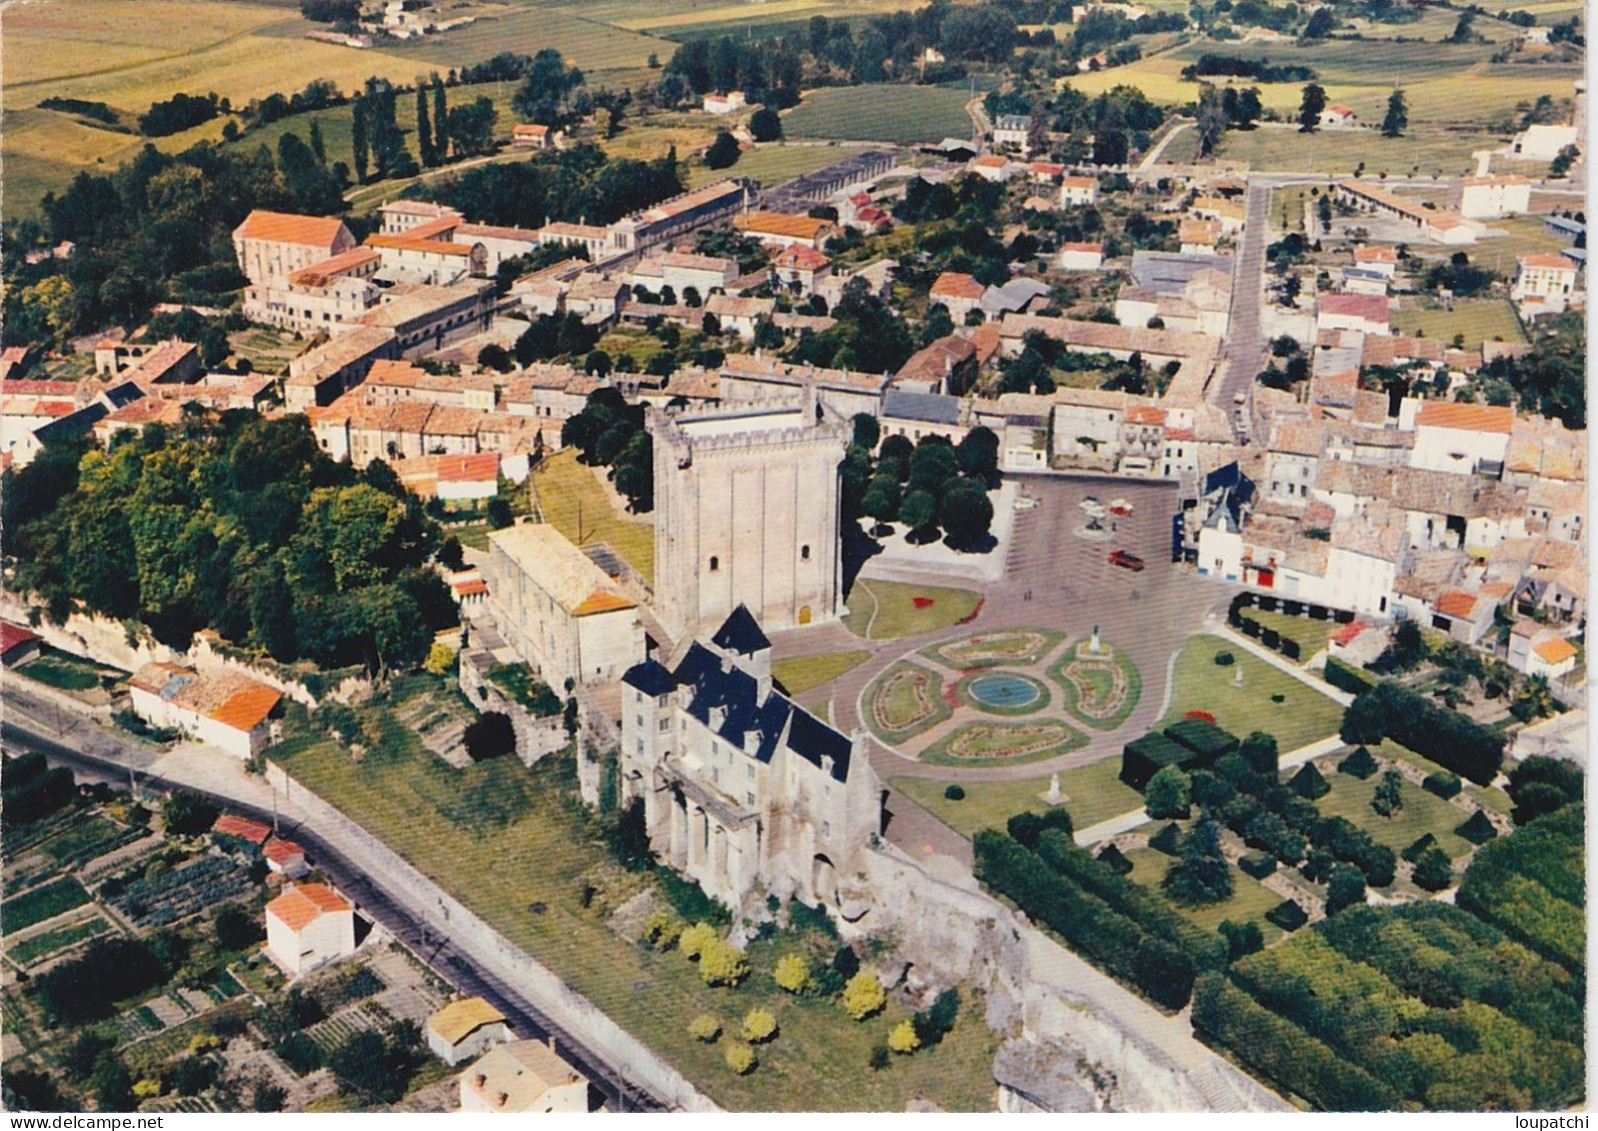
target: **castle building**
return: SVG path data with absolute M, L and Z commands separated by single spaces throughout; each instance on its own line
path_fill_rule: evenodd
M 655 497 L 655 593 L 657 614 L 677 640 L 715 629 L 741 604 L 770 630 L 833 621 L 842 612 L 839 467 L 847 447 L 848 425 L 830 413 L 823 420 L 814 389 L 806 388 L 799 404 L 669 415 L 653 409 L 647 422 L 653 440 Z
M 882 787 L 868 760 L 863 738 L 850 739 L 795 704 L 772 684 L 770 643 L 749 610 L 740 603 L 708 641 L 691 643 L 673 672 L 653 658 L 630 669 L 623 678 L 620 799 L 623 807 L 641 797 L 650 841 L 665 862 L 697 881 L 708 894 L 736 908 L 755 890 L 827 906 L 851 921 L 865 912 L 865 902 L 851 887 L 850 878 L 863 872 L 862 856 L 881 829 Z

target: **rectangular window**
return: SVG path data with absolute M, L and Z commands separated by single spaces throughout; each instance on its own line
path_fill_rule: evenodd
M 746 777 L 751 780 L 753 780 L 755 776 L 755 772 L 753 763 L 748 763 L 746 766 Z
M 753 792 L 746 792 L 746 803 L 750 805 L 755 805 L 755 796 Z

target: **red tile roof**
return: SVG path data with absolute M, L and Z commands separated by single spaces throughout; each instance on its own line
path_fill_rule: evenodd
M 437 480 L 444 482 L 497 482 L 499 470 L 499 455 L 495 452 L 463 455 L 438 455 Z
M 251 212 L 233 234 L 239 238 L 272 242 L 308 245 L 332 249 L 344 227 L 341 220 L 335 217 L 319 217 L 282 213 L 258 209 Z
M 281 865 L 286 864 L 297 858 L 304 859 L 304 849 L 294 842 L 274 837 L 266 843 L 263 852 L 268 861 Z
M 1511 432 L 1514 422 L 1514 410 L 1507 406 L 1496 406 L 1435 401 L 1426 401 L 1421 407 L 1416 419 L 1417 426 L 1424 426 L 1506 434 Z
M 1340 627 L 1330 638 L 1330 642 L 1345 647 L 1371 626 L 1357 620 Z
M 1390 317 L 1388 300 L 1384 296 L 1356 294 L 1323 294 L 1318 298 L 1320 314 L 1358 318 L 1368 322 L 1387 325 Z
M 30 642 L 42 640 L 40 636 L 25 627 L 8 622 L 0 622 L 0 656 L 9 653 L 12 649 Z
M 325 913 L 352 911 L 354 906 L 327 885 L 316 883 L 297 885 L 287 890 L 266 905 L 266 914 L 278 919 L 294 931 L 298 932 Z
M 953 297 L 979 300 L 986 291 L 986 287 L 968 274 L 952 272 L 945 272 L 934 281 L 929 292 L 932 297 Z
M 1551 638 L 1534 646 L 1533 651 L 1548 664 L 1558 664 L 1577 655 L 1577 648 L 1568 641 L 1562 638 Z
M 1442 593 L 1436 601 L 1435 609 L 1438 614 L 1451 617 L 1467 618 L 1471 616 L 1476 604 L 1476 595 L 1457 590 L 1450 590 Z
M 243 840 L 258 846 L 263 845 L 272 835 L 272 829 L 266 824 L 233 814 L 221 814 L 215 821 L 210 832 L 214 834 L 227 836 Z

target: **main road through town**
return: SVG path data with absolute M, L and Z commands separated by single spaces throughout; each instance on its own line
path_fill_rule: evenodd
M 373 920 L 427 961 L 464 994 L 482 996 L 505 1015 L 519 1038 L 545 1040 L 553 1037 L 560 1052 L 592 1081 L 612 1110 L 663 1110 L 665 1105 L 616 1068 L 592 1055 L 577 1036 L 526 1000 L 511 981 L 424 924 L 403 893 L 392 889 L 372 862 L 362 859 L 361 844 L 342 837 L 337 845 L 322 829 L 287 820 L 253 801 L 254 790 L 228 786 L 229 775 L 208 775 L 203 786 L 170 780 L 150 770 L 150 752 L 26 692 L 15 678 L 8 680 L 4 692 L 6 717 L 0 725 L 0 745 L 7 751 L 38 751 L 52 764 L 71 768 L 79 782 L 101 782 L 125 789 L 133 776 L 141 790 L 161 792 L 180 787 L 196 789 L 227 809 L 267 823 L 277 820 L 283 834 L 304 846 L 312 860 Z

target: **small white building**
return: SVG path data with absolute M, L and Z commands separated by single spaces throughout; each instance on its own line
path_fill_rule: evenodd
M 270 739 L 268 718 L 283 696 L 279 690 L 234 672 L 208 678 L 191 669 L 164 662 L 152 662 L 141 667 L 128 681 L 133 712 L 153 727 L 175 729 L 245 760 L 264 749 Z
M 1529 211 L 1531 182 L 1528 178 L 1516 175 L 1465 177 L 1461 182 L 1459 213 L 1467 219 L 1493 218 L 1520 215 Z
M 426 1037 L 429 1049 L 441 1060 L 452 1067 L 470 1059 L 480 1057 L 492 1047 L 510 1042 L 513 1038 L 506 1019 L 501 1012 L 480 997 L 467 997 L 451 1002 L 429 1018 L 426 1027 Z
M 1341 104 L 1333 104 L 1325 107 L 1320 116 L 1320 127 L 1329 129 L 1346 128 L 1356 126 L 1358 120 L 1358 116 L 1353 109 Z
M 972 159 L 967 166 L 968 171 L 991 182 L 1002 183 L 1008 181 L 1018 166 L 1004 156 L 996 154 L 985 154 Z
M 715 93 L 706 94 L 703 99 L 702 107 L 705 112 L 718 115 L 725 115 L 737 112 L 747 106 L 747 98 L 745 92 L 734 90 L 725 94 Z
M 1396 249 L 1387 246 L 1366 244 L 1357 246 L 1353 249 L 1353 261 L 1357 268 L 1382 273 L 1390 282 L 1396 273 L 1399 260 Z
M 1024 155 L 1030 155 L 1030 148 L 1028 140 L 1029 128 L 1029 119 L 1025 115 L 1000 115 L 995 122 L 993 141 L 996 147 L 1014 147 Z
M 511 144 L 514 148 L 523 149 L 542 150 L 558 148 L 561 135 L 560 131 L 554 130 L 549 126 L 535 123 L 518 123 L 513 127 Z
M 1561 254 L 1535 253 L 1519 257 L 1517 261 L 1517 273 L 1511 289 L 1511 298 L 1522 307 L 1522 314 L 1528 316 L 1561 312 L 1578 297 L 1576 264 Z
M 588 1111 L 588 1082 L 549 1046 L 541 1042 L 528 1040 L 499 1045 L 470 1066 L 460 1077 L 460 1112 L 472 1114 L 582 1114 Z
M 1534 124 L 1516 136 L 1512 144 L 1512 155 L 1519 160 L 1552 161 L 1565 147 L 1579 144 L 1579 132 L 1574 125 L 1554 125 Z
M 309 872 L 303 847 L 293 842 L 273 835 L 263 846 L 262 853 L 270 871 L 290 879 L 299 879 Z
M 1363 294 L 1322 294 L 1317 300 L 1316 330 L 1351 330 L 1367 334 L 1390 336 L 1389 300 L 1383 296 Z
M 1060 207 L 1070 207 L 1095 203 L 1097 198 L 1098 182 L 1094 177 L 1072 175 L 1061 177 L 1058 200 Z
M 297 977 L 328 963 L 353 954 L 356 948 L 353 904 L 326 884 L 310 883 L 290 887 L 266 905 L 267 955 L 291 977 Z
M 1097 271 L 1103 266 L 1103 245 L 1099 243 L 1075 242 L 1063 242 L 1060 247 L 1055 266 L 1060 271 Z

